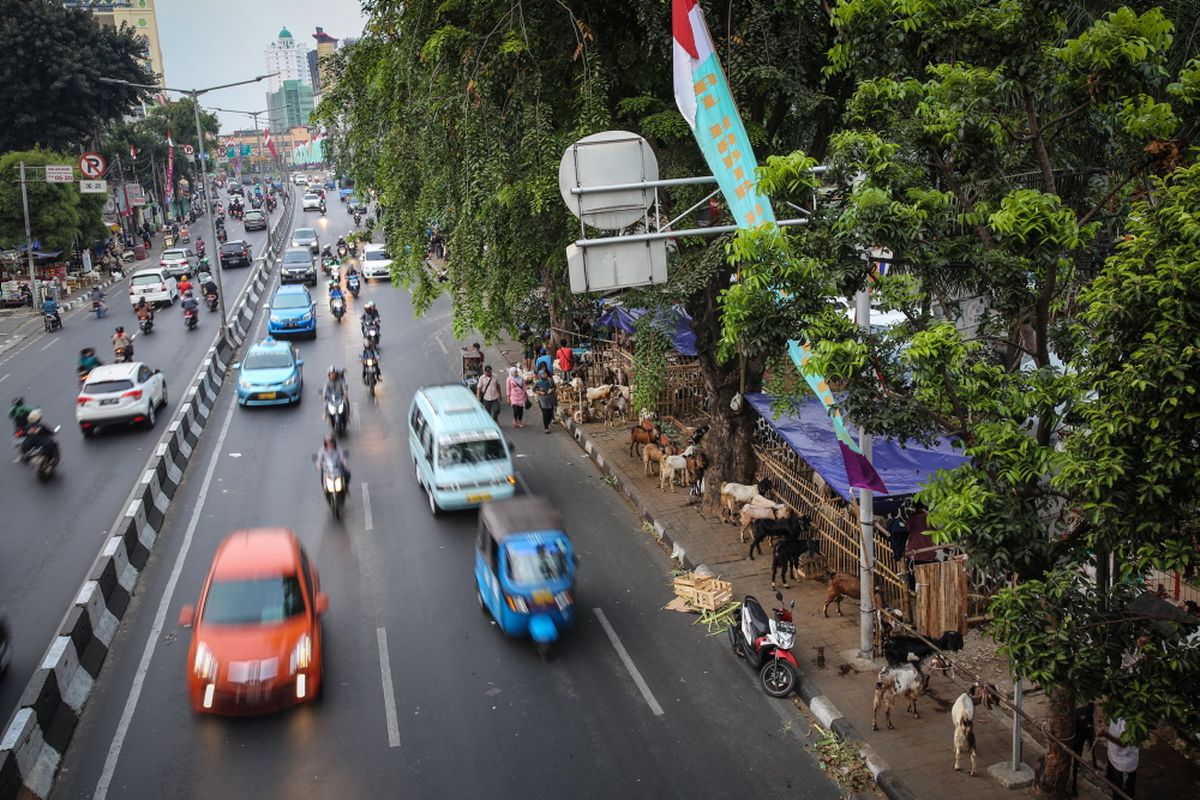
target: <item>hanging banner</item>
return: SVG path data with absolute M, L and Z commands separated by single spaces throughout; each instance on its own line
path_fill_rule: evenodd
M 697 0 L 672 0 L 672 16 L 674 89 L 677 106 L 689 125 L 739 227 L 748 228 L 765 223 L 774 224 L 775 219 L 769 199 L 759 193 L 754 178 L 757 162 Z M 886 486 L 847 429 L 833 395 L 823 377 L 805 372 L 811 355 L 806 345 L 798 341 L 789 341 L 788 353 L 810 387 L 826 407 L 838 440 L 850 485 L 886 494 Z
M 165 196 L 166 204 L 169 208 L 174 199 L 174 145 L 169 128 L 168 128 L 167 137 L 168 151 L 166 167 L 166 179 Z

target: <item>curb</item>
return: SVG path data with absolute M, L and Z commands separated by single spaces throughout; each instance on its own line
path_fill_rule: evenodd
M 58 769 L 142 571 L 161 532 L 166 514 L 216 403 L 237 350 L 245 339 L 274 267 L 274 259 L 260 256 L 252 269 L 257 270 L 244 286 L 229 313 L 229 337 L 218 337 L 203 358 L 185 393 L 183 402 L 160 439 L 121 516 L 117 520 L 41 662 L 21 696 L 19 706 L 0 738 L 0 800 L 49 796 Z
M 8 338 L 0 346 L 0 355 L 19 345 L 36 332 L 42 330 L 35 325 L 42 321 L 42 315 L 40 311 L 31 310 L 27 319 L 19 323 L 17 327 Z M 65 314 L 71 310 L 85 303 L 90 303 L 90 296 L 85 294 L 60 304 L 60 314 Z M 124 280 L 124 277 L 116 279 L 110 277 L 107 281 L 96 285 L 103 290 L 108 288 L 120 280 Z
M 915 800 L 916 796 L 904 783 L 827 697 L 821 694 L 811 679 L 802 674 L 798 676 L 796 693 L 812 715 L 841 741 L 857 745 L 859 753 L 864 759 L 879 789 L 891 800 Z M 659 521 L 642 497 L 642 493 L 619 472 L 607 464 L 604 457 L 583 428 L 569 417 L 560 415 L 559 420 L 605 478 L 611 478 L 615 489 L 631 503 L 644 522 L 652 527 L 655 538 L 668 545 L 672 557 L 690 571 L 699 567 L 687 554 L 685 548 L 671 528 Z

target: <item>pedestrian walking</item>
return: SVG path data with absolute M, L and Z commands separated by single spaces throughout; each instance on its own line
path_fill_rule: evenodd
M 560 346 L 555 354 L 555 358 L 557 365 L 563 376 L 563 380 L 570 380 L 570 375 L 574 368 L 574 355 L 573 350 L 569 345 L 567 340 L 564 338 L 560 340 Z
M 501 395 L 499 383 L 493 374 L 492 366 L 488 365 L 483 368 L 483 373 L 477 384 L 477 395 L 484 407 L 494 420 L 498 420 L 501 408 Z
M 523 380 L 519 374 L 518 367 L 514 366 L 508 369 L 508 376 L 506 382 L 506 395 L 511 406 L 514 420 L 513 428 L 524 428 L 523 415 L 524 411 L 530 404 Z
M 1139 748 L 1137 744 L 1125 746 L 1120 743 L 1126 728 L 1125 720 L 1119 718 L 1109 719 L 1108 728 L 1097 730 L 1097 740 L 1107 740 L 1107 761 L 1106 776 L 1108 780 L 1117 786 L 1130 797 L 1135 797 L 1136 774 L 1139 763 Z M 1113 800 L 1119 800 L 1119 795 L 1114 791 L 1112 795 Z
M 537 351 L 537 356 L 535 360 L 533 369 L 536 375 L 544 370 L 548 373 L 552 372 L 553 368 L 553 361 L 551 357 L 544 346 L 540 346 Z
M 534 390 L 541 411 L 544 433 L 550 434 L 550 425 L 553 420 L 555 408 L 557 404 L 557 390 L 554 382 L 546 370 L 542 370 L 534 386 Z

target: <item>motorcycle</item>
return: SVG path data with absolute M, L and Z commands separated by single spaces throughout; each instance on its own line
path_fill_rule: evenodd
M 746 594 L 740 606 L 739 623 L 728 628 L 728 636 L 735 655 L 748 661 L 759 674 L 760 685 L 768 695 L 778 698 L 785 698 L 794 690 L 799 666 L 791 650 L 795 641 L 795 628 L 791 611 L 782 606 L 783 596 L 777 591 L 775 596 L 781 605 L 773 610 L 775 618 L 769 619 L 760 603 L 752 596 Z
M 115 363 L 130 363 L 133 359 L 133 350 L 132 345 L 127 347 L 123 346 L 114 346 L 114 359 Z
M 150 316 L 144 319 L 140 319 L 138 323 L 139 331 L 144 335 L 149 335 L 153 329 L 153 320 Z
M 26 451 L 21 452 L 17 460 L 28 465 L 35 473 L 40 481 L 47 481 L 51 479 L 60 461 L 60 454 L 58 446 L 53 438 L 53 434 L 57 434 L 62 426 L 56 426 L 51 433 L 51 437 L 47 443 L 35 446 Z M 15 436 L 14 447 L 21 448 L 24 441 L 25 431 L 21 430 Z
M 53 313 L 44 313 L 43 316 L 44 328 L 47 333 L 52 333 L 62 328 L 62 325 L 60 315 Z
M 340 323 L 345 313 L 345 306 L 344 299 L 340 297 L 335 297 L 330 300 L 330 306 L 331 312 L 337 321 Z
M 361 286 L 359 277 L 356 273 L 355 275 L 350 275 L 347 279 L 348 288 L 354 298 L 358 298 Z
M 364 319 L 361 324 L 362 332 L 364 340 L 370 342 L 373 348 L 378 348 L 380 343 L 380 328 L 378 322 L 371 320 L 369 321 Z
M 196 252 L 197 256 L 203 258 L 206 253 L 206 247 L 203 240 L 198 240 L 196 244 Z
M 344 394 L 326 395 L 325 400 L 326 404 L 325 415 L 333 432 L 337 435 L 345 435 L 348 419 L 348 401 Z
M 322 486 L 326 500 L 335 518 L 340 518 L 344 506 L 347 490 L 344 472 L 328 464 L 322 464 Z
M 102 319 L 106 314 L 107 309 L 102 300 L 92 300 L 92 310 L 96 315 L 97 319 Z
M 222 244 L 226 243 L 227 239 L 227 234 L 223 227 L 217 230 L 217 240 Z
M 375 393 L 375 388 L 379 379 L 379 371 L 377 359 L 373 357 L 363 358 L 362 379 L 372 397 Z
M 215 312 L 217 311 L 219 299 L 217 294 L 213 293 L 206 294 L 206 303 L 207 307 L 210 312 Z
M 186 329 L 190 331 L 196 329 L 198 322 L 198 315 L 194 309 L 184 309 L 184 321 Z
M 342 259 L 347 258 L 348 250 L 347 246 L 343 243 L 339 243 L 337 249 L 337 258 Z
M 354 222 L 356 227 L 360 227 L 362 220 L 362 215 L 359 213 L 355 213 L 353 216 Z

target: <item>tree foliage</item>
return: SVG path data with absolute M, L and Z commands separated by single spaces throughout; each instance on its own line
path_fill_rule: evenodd
M 133 171 L 129 157 L 129 148 L 132 144 L 138 152 L 139 175 L 146 187 L 150 187 L 150 172 L 140 168 L 152 161 L 161 169 L 168 155 L 167 134 L 169 130 L 176 145 L 176 176 L 196 175 L 200 164 L 198 156 L 191 164 L 183 157 L 181 149 L 183 144 L 197 144 L 194 108 L 191 98 L 184 97 L 178 100 L 151 106 L 145 118 L 111 124 L 100 136 L 100 149 L 113 165 L 119 157 L 125 164 L 127 178 L 132 179 Z M 215 163 L 219 140 L 220 123 L 218 117 L 202 108 L 200 112 L 201 125 L 204 133 L 204 146 L 211 163 Z
M 0 243 L 5 247 L 14 247 L 25 243 L 25 228 L 18 165 L 23 161 L 26 166 L 27 191 L 32 238 L 40 243 L 44 251 L 70 250 L 78 243 L 86 245 L 103 235 L 102 214 L 106 199 L 104 194 L 80 194 L 77 183 L 46 183 L 41 167 L 47 164 L 75 166 L 76 159 L 44 150 L 9 152 L 0 157 Z
M 0 0 L 0 79 L 0 107 L 5 108 L 5 123 L 0 128 L 0 152 L 39 146 L 65 152 L 86 141 L 104 123 L 130 113 L 144 90 L 100 82 L 101 76 L 143 84 L 156 84 L 156 77 L 137 60 L 145 53 L 145 45 L 132 29 L 115 30 L 101 27 L 91 13 L 47 0 Z

